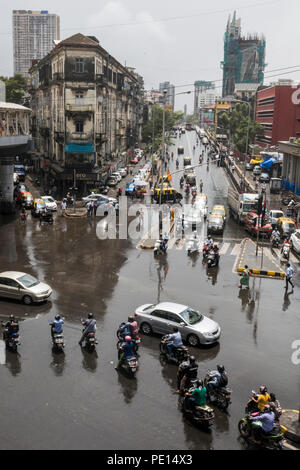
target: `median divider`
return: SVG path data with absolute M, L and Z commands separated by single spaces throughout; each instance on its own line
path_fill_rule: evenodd
M 155 243 L 156 243 L 156 239 L 146 238 L 145 240 L 140 243 L 139 247 L 142 249 L 154 249 Z M 170 234 L 174 227 L 175 222 L 173 220 L 170 225 L 170 228 L 168 232 L 168 236 Z M 151 235 L 151 230 L 150 233 L 149 235 Z
M 241 243 L 241 248 L 239 256 L 236 270 L 238 274 L 242 274 L 244 271 L 244 266 L 247 265 L 253 276 L 269 278 L 281 280 L 285 280 L 285 273 L 277 263 L 268 254 L 266 249 L 265 252 L 263 247 L 259 247 L 258 254 L 256 256 L 256 245 L 251 239 L 245 238 Z

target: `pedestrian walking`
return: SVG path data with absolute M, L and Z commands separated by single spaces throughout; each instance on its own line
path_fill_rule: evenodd
M 202 193 L 203 187 L 203 182 L 201 178 L 200 183 L 200 193 Z
M 97 208 L 97 201 L 94 201 L 93 206 L 94 215 L 96 218 Z
M 91 200 L 89 203 L 88 201 L 87 208 L 88 216 L 92 216 L 93 208 L 93 203 Z
M 67 206 L 66 201 L 64 198 L 61 204 L 61 206 L 62 216 L 66 215 L 65 214 L 65 211 Z
M 286 283 L 285 287 L 286 291 L 288 288 L 288 284 L 290 284 L 292 286 L 292 290 L 294 289 L 294 285 L 292 281 L 293 276 L 294 274 L 294 270 L 291 266 L 289 262 L 287 265 L 286 274 Z
M 240 280 L 240 286 L 238 287 L 243 288 L 241 287 L 246 286 L 246 288 L 249 288 L 249 280 L 251 275 L 251 271 L 249 269 L 247 265 L 245 265 L 243 274 Z

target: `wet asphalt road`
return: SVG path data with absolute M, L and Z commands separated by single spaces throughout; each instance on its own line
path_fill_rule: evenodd
M 19 303 L 2 299 L 0 303 L 0 317 L 12 313 L 27 320 L 21 323 L 21 345 L 18 356 L 7 352 L 4 365 L 0 365 L 1 389 L 1 449 L 241 449 L 243 444 L 238 440 L 237 425 L 251 390 L 265 384 L 276 393 L 284 408 L 298 407 L 299 389 L 299 367 L 291 364 L 292 342 L 300 337 L 300 279 L 297 273 L 295 293 L 284 297 L 284 282 L 262 279 L 251 280 L 250 294 L 238 289 L 238 278 L 232 271 L 236 257 L 234 247 L 244 235 L 243 229 L 229 219 L 223 237 L 231 246 L 221 259 L 219 268 L 208 273 L 200 257 L 189 259 L 184 250 L 171 249 L 163 260 L 155 260 L 151 251 L 136 250 L 136 242 L 114 240 L 100 241 L 96 236 L 97 220 L 56 218 L 54 225 L 39 227 L 38 221 L 29 219 L 25 227 L 12 220 L 3 220 L 0 229 L 0 270 L 19 270 L 31 273 L 52 286 L 53 294 L 49 303 L 27 307 Z M 209 368 L 215 368 L 217 363 L 223 363 L 227 368 L 233 393 L 233 402 L 226 414 L 216 409 L 216 423 L 209 434 L 197 429 L 183 417 L 177 406 L 176 383 L 176 366 L 162 366 L 159 360 L 159 337 L 143 337 L 140 352 L 140 369 L 134 381 L 113 370 L 117 360 L 115 332 L 119 324 L 141 304 L 164 300 L 185 303 L 196 308 L 218 322 L 222 328 L 220 343 L 210 348 L 197 348 L 192 351 L 199 363 L 200 377 Z M 204 191 L 208 194 L 209 206 L 225 202 L 227 182 L 223 170 L 210 165 L 210 169 L 196 170 L 204 183 Z M 91 311 L 95 313 L 98 327 L 97 357 L 86 353 L 77 345 L 82 331 L 79 319 Z M 65 316 L 65 355 L 54 355 L 51 350 L 49 322 L 57 312 Z M 185 145 L 185 155 L 192 154 L 194 132 L 183 135 L 179 145 Z M 198 148 L 194 157 L 197 164 L 199 153 Z

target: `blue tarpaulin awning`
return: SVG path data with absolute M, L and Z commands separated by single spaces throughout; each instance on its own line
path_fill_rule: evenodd
M 89 154 L 94 153 L 94 144 L 89 142 L 85 142 L 87 143 L 66 143 L 65 148 L 65 153 L 72 154 Z
M 260 163 L 260 166 L 265 169 L 270 170 L 273 165 L 273 164 L 276 160 L 273 158 L 268 158 L 270 159 L 266 160 L 265 161 Z

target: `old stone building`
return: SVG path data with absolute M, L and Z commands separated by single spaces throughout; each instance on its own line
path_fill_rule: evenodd
M 94 37 L 76 34 L 57 44 L 47 56 L 33 65 L 30 71 L 30 84 L 32 119 L 32 132 L 35 139 L 36 152 L 39 156 L 40 171 L 50 185 L 55 184 L 63 192 L 75 182 L 81 194 L 89 188 L 97 186 L 107 167 L 125 152 L 139 142 L 141 135 L 143 104 L 143 79 L 132 69 L 122 65 L 99 45 L 99 41 Z

